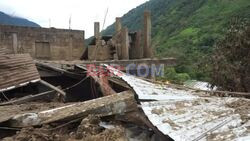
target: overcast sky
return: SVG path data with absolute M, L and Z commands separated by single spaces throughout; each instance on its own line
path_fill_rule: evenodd
M 59 28 L 69 28 L 69 20 L 71 15 L 71 28 L 74 29 L 85 30 L 85 36 L 89 37 L 93 35 L 93 22 L 97 21 L 101 22 L 101 30 L 103 23 L 104 19 L 107 8 L 109 9 L 104 28 L 111 24 L 115 21 L 115 17 L 122 16 L 130 10 L 149 0 L 0 0 L 0 11 L 4 12 L 11 15 L 26 18 L 37 23 L 43 27 L 50 27 L 48 26 Z

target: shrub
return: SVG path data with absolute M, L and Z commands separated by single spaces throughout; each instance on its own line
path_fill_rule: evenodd
M 240 24 L 240 25 L 236 23 L 237 24 L 234 24 L 225 38 L 216 44 L 218 45 L 215 46 L 215 50 L 211 60 L 212 64 L 211 73 L 211 84 L 215 85 L 224 90 L 232 91 L 249 92 L 250 92 L 250 28 L 249 24 Z

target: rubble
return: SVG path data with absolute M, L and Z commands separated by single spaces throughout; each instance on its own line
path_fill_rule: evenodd
M 24 128 L 16 133 L 15 135 L 11 137 L 7 137 L 2 139 L 4 141 L 27 141 L 25 140 L 35 141 L 39 140 L 40 141 L 76 141 L 97 141 L 101 140 L 116 141 L 127 141 L 131 140 L 140 141 L 154 141 L 158 140 L 158 139 L 155 134 L 151 131 L 146 130 L 136 126 L 119 123 L 120 122 L 113 123 L 113 128 L 108 128 L 102 127 L 100 124 L 101 120 L 98 116 L 90 115 L 81 120 L 79 123 L 74 125 L 70 124 L 59 129 L 51 126 L 44 126 L 40 128 L 30 127 Z
M 86 69 L 82 64 L 72 63 L 72 65 L 55 65 L 51 62 L 38 66 L 42 69 L 44 65 L 48 69 L 53 68 L 50 72 L 63 72 L 60 77 L 65 74 L 72 79 L 78 75 L 86 79 L 93 79 L 95 83 L 95 87 L 98 97 L 89 100 L 71 103 L 64 101 L 57 100 L 58 105 L 41 108 L 32 106 L 24 109 L 16 109 L 15 106 L 23 106 L 32 102 L 36 104 L 36 100 L 42 106 L 53 103 L 53 100 L 47 101 L 46 96 L 37 94 L 32 96 L 26 96 L 1 103 L 3 105 L 9 104 L 9 106 L 0 106 L 0 110 L 6 108 L 10 111 L 5 116 L 1 116 L 0 127 L 8 127 L 11 132 L 13 128 L 19 130 L 11 136 L 5 136 L 4 140 L 65 140 L 123 140 L 171 140 L 171 138 L 177 140 L 192 138 L 198 140 L 208 138 L 212 140 L 220 138 L 230 139 L 235 138 L 245 138 L 249 136 L 248 124 L 250 115 L 247 110 L 248 100 L 243 98 L 211 97 L 210 95 L 190 89 L 183 89 L 150 82 L 141 79 L 134 76 L 120 75 L 115 75 L 120 70 L 108 70 L 114 74 L 113 77 L 108 76 L 105 81 L 101 81 L 101 75 L 86 77 Z M 65 92 L 66 98 L 69 97 L 68 90 L 72 91 L 72 88 L 76 87 L 84 79 L 80 78 L 78 83 L 70 87 L 59 87 L 59 91 Z M 38 83 L 43 87 L 50 90 L 49 92 L 59 96 L 56 90 L 51 88 L 55 88 L 59 86 L 49 83 L 49 88 L 45 85 Z M 107 121 L 112 124 L 111 128 L 106 128 L 108 127 L 101 124 Z M 108 83 L 109 88 L 104 91 L 101 87 Z M 113 90 L 110 94 L 106 93 L 111 89 Z M 237 130 L 242 133 L 236 135 Z M 111 83 L 115 83 L 119 88 L 115 86 Z M 11 113 L 11 107 L 15 110 Z M 131 127 L 125 126 L 128 124 L 132 125 Z M 200 125 L 203 123 L 204 127 Z

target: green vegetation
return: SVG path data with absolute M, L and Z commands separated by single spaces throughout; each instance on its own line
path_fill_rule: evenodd
M 211 81 L 210 83 L 217 86 L 221 89 L 231 91 L 250 92 L 250 36 L 250 23 L 243 23 L 236 21 L 236 23 L 232 25 L 231 29 L 229 31 L 223 40 L 220 41 L 216 44 L 215 49 L 210 60 L 211 60 L 212 63 L 211 68 Z
M 207 71 L 210 63 L 205 62 L 210 58 L 215 43 L 219 40 L 223 39 L 232 20 L 236 18 L 245 19 L 250 19 L 250 4 L 249 0 L 151 0 L 132 10 L 123 16 L 122 19 L 123 25 L 127 26 L 131 32 L 142 28 L 143 12 L 146 8 L 152 11 L 152 31 L 153 47 L 158 57 L 174 57 L 178 59 L 178 64 L 175 68 L 176 75 L 180 74 L 179 76 L 183 77 L 185 72 L 185 78 L 191 77 L 193 79 L 208 81 L 210 78 Z M 110 25 L 104 32 L 104 34 L 112 34 L 114 30 L 114 25 Z M 180 77 L 171 77 L 171 79 L 176 79 Z
M 182 84 L 184 84 L 182 83 L 190 79 L 190 76 L 186 73 L 177 73 L 175 69 L 176 68 L 170 67 L 172 68 L 166 68 L 164 72 L 164 77 L 158 78 L 156 79 L 163 81 L 167 81 L 165 80 L 172 82 L 170 83 Z

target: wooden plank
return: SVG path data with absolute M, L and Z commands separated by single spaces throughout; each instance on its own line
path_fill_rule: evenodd
M 30 113 L 19 115 L 17 115 L 10 120 L 11 125 L 9 126 L 12 127 L 23 127 L 32 126 L 51 123 L 61 121 L 68 121 L 79 118 L 83 118 L 89 115 L 90 114 L 97 115 L 103 117 L 103 116 L 118 115 L 133 111 L 137 109 L 137 105 L 132 91 L 126 91 L 113 95 L 107 96 L 96 99 L 91 100 L 66 106 L 53 109 L 40 112 L 36 113 Z
M 57 91 L 51 90 L 53 91 L 49 91 L 34 95 L 30 95 L 14 100 L 2 103 L 0 103 L 0 106 L 13 105 L 17 105 L 33 101 L 40 100 L 46 101 L 50 101 L 58 96 L 56 92 Z
M 21 115 L 27 113 L 38 113 L 39 111 L 43 111 L 51 109 L 51 107 L 55 107 L 53 108 L 69 105 L 69 103 L 64 104 L 66 103 L 50 102 L 52 103 L 35 103 L 21 104 L 17 106 L 18 105 L 12 105 L 0 106 L 0 123 L 7 122 L 9 120 L 10 120 L 17 115 Z

